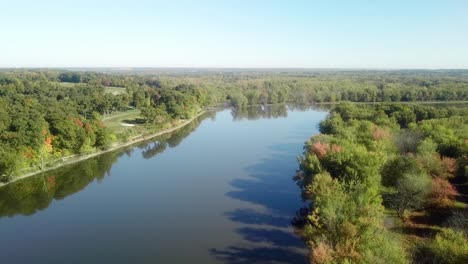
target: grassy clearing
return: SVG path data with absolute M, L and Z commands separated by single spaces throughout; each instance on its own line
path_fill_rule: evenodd
M 127 94 L 127 92 L 126 88 L 120 87 L 115 87 L 105 86 L 105 93 L 110 93 L 115 95 L 122 94 Z
M 113 131 L 114 133 L 121 132 L 134 128 L 134 126 L 137 126 L 142 123 L 143 118 L 140 114 L 140 110 L 129 110 L 131 111 L 122 112 L 118 112 L 110 116 L 104 118 L 103 121 L 106 127 L 107 127 Z
M 126 88 L 122 87 L 116 87 L 108 86 L 104 86 L 105 90 L 105 93 L 110 93 L 115 95 L 122 94 L 127 94 L 127 92 Z M 86 83 L 80 83 L 62 82 L 57 82 L 60 86 L 67 87 L 72 87 L 76 85 L 86 85 Z
M 64 87 L 73 87 L 75 85 L 80 84 L 78 83 L 62 82 L 58 82 L 58 84 Z

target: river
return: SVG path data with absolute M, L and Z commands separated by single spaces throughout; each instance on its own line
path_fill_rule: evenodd
M 305 140 L 317 132 L 319 122 L 326 117 L 327 111 L 307 107 L 271 106 L 264 109 L 253 107 L 242 111 L 228 109 L 203 115 L 182 129 L 127 148 L 25 179 L 0 188 L 0 245 L 3 263 L 213 263 L 306 263 L 305 245 L 295 234 L 290 222 L 295 213 L 302 205 L 299 189 L 291 179 L 297 168 L 297 155 L 301 153 Z

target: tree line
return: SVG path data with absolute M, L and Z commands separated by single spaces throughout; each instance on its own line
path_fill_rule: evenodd
M 396 101 L 439 101 L 466 100 L 468 93 L 468 74 L 463 71 L 330 71 L 192 71 L 155 71 L 84 71 L 33 69 L 27 70 L 0 70 L 0 177 L 4 182 L 26 168 L 37 167 L 42 168 L 48 161 L 74 154 L 84 154 L 108 148 L 114 144 L 125 141 L 140 133 L 160 130 L 181 119 L 188 119 L 208 106 L 223 104 L 236 107 L 239 113 L 243 112 L 242 108 L 247 105 L 292 103 L 303 104 L 344 101 L 363 102 Z M 140 126 L 123 132 L 110 129 L 105 125 L 104 119 L 116 113 L 136 109 L 141 115 Z M 109 88 L 120 89 L 118 93 L 109 92 Z M 409 118 L 403 115 L 400 119 Z
M 344 103 L 333 109 L 327 119 L 320 123 L 320 134 L 313 137 L 306 143 L 303 154 L 299 160 L 300 168 L 295 178 L 309 207 L 299 211 L 295 221 L 310 250 L 310 263 L 466 263 L 468 259 L 468 245 L 467 205 L 455 184 L 468 183 L 468 109 L 464 107 L 452 107 L 438 108 L 415 104 L 411 105 L 393 104 L 359 105 Z M 429 230 L 416 237 L 409 231 L 419 227 L 418 216 L 423 215 L 424 228 Z M 383 220 L 391 220 L 397 224 L 390 225 Z M 394 231 L 402 230 L 403 236 Z

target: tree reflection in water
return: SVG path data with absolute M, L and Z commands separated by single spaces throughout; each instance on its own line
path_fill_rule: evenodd
M 276 104 L 272 105 L 267 105 L 265 106 L 261 105 L 251 106 L 240 108 L 233 108 L 231 112 L 234 121 L 238 121 L 246 119 L 251 120 L 267 119 L 276 118 L 286 118 L 288 115 L 288 111 L 306 111 L 311 109 L 327 111 L 334 106 L 332 105 L 299 105 L 293 104 L 289 105 L 281 104 Z
M 282 104 L 277 105 L 257 106 L 252 106 L 240 108 L 233 108 L 231 113 L 234 121 L 237 121 L 245 119 L 251 120 L 266 119 L 274 118 L 287 117 L 287 109 L 286 105 Z
M 173 132 L 162 135 L 151 139 L 152 143 L 144 142 L 136 147 L 143 149 L 142 154 L 145 159 L 149 159 L 161 153 L 168 147 L 173 148 L 177 146 L 187 137 L 193 132 L 195 131 L 202 121 L 208 118 L 213 118 L 216 114 L 216 112 L 208 112 L 195 119 L 190 123 L 183 127 Z
M 102 181 L 105 175 L 110 175 L 110 170 L 113 163 L 125 152 L 112 152 L 71 165 L 67 166 L 19 181 L 8 185 L 0 189 L 0 217 L 20 215 L 31 215 L 48 207 L 54 199 L 59 200 L 82 190 L 89 184 L 95 180 Z
M 110 170 L 119 157 L 125 154 L 131 156 L 135 147 L 127 147 L 127 148 L 101 155 L 94 158 L 37 175 L 8 185 L 0 188 L 0 217 L 6 216 L 11 217 L 17 215 L 32 215 L 39 211 L 47 208 L 51 204 L 53 200 L 61 200 L 68 196 L 79 192 L 95 180 L 99 182 L 103 180 L 106 175 L 110 176 Z M 185 138 L 198 127 L 203 119 L 215 115 L 215 113 L 208 113 L 197 118 L 189 124 L 178 130 L 155 138 L 137 145 L 136 147 L 143 149 L 142 154 L 145 159 L 151 158 L 164 151 L 168 146 L 172 148 L 178 145 Z

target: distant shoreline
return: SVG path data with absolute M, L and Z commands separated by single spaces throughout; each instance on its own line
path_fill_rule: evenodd
M 10 184 L 30 177 L 41 173 L 57 169 L 64 166 L 69 165 L 95 157 L 110 152 L 117 150 L 124 147 L 130 146 L 136 143 L 143 141 L 162 135 L 175 131 L 189 124 L 194 120 L 205 113 L 211 110 L 204 110 L 199 113 L 193 117 L 174 127 L 169 128 L 152 134 L 146 135 L 142 134 L 133 138 L 137 138 L 125 143 L 118 144 L 108 149 L 100 151 L 95 152 L 90 154 L 79 156 L 78 158 L 68 161 L 64 161 L 59 163 L 55 165 L 42 170 L 38 170 L 28 173 L 24 174 L 13 179 L 5 183 L 0 183 L 0 188 L 1 188 Z

